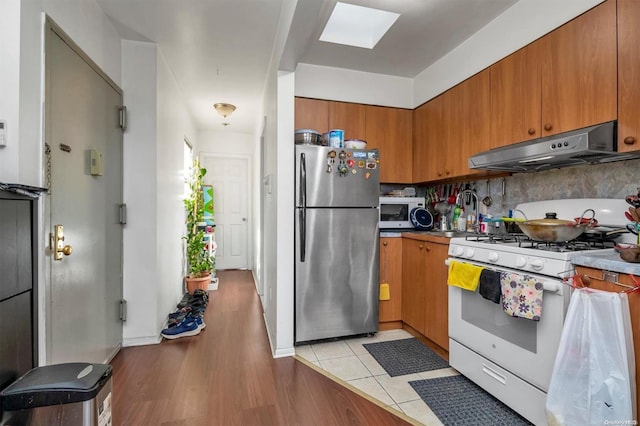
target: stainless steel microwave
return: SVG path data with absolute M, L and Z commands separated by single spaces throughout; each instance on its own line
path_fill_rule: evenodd
M 381 196 L 379 199 L 379 216 L 380 214 L 379 225 L 379 229 L 410 229 L 414 228 L 410 220 L 409 215 L 413 208 L 424 207 L 425 199 L 418 197 L 401 197 Z

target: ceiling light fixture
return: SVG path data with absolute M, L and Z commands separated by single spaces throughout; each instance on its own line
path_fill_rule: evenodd
M 225 118 L 230 115 L 236 110 L 236 106 L 228 103 L 217 103 L 213 105 L 213 106 L 216 111 Z

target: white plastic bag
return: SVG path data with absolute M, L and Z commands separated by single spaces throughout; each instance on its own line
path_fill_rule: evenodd
M 632 424 L 636 414 L 635 364 L 633 343 L 627 294 L 586 289 L 576 289 L 572 295 L 557 354 L 546 401 L 547 419 L 550 425 L 579 425 Z

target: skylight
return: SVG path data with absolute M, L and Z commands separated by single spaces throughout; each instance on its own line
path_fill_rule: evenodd
M 320 41 L 328 42 L 372 49 L 389 29 L 400 15 L 396 13 L 375 9 L 339 2 L 337 2 L 321 36 Z

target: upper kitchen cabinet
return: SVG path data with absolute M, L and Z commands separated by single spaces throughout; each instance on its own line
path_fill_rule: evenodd
M 443 151 L 442 147 L 444 143 L 446 133 L 446 129 L 444 121 L 444 95 L 441 95 L 427 102 L 414 110 L 413 117 L 413 182 L 422 182 L 443 179 L 445 171 Z
M 617 119 L 617 109 L 616 4 L 615 0 L 608 0 L 540 39 L 543 54 L 541 79 L 542 95 L 542 127 L 541 136 L 547 136 Z
M 414 182 L 423 182 L 452 179 L 479 173 L 468 168 L 468 157 L 476 153 L 490 148 L 489 127 L 490 102 L 489 83 L 489 69 L 475 75 L 416 109 L 414 116 Z
M 344 131 L 344 139 L 358 139 L 365 140 L 365 134 L 366 112 L 365 105 L 355 103 L 337 102 L 333 101 L 329 103 L 329 129 L 340 129 Z
M 468 168 L 468 158 L 477 153 L 491 148 L 490 137 L 490 88 L 489 69 L 486 69 L 464 81 L 447 92 L 445 99 L 445 119 L 446 127 L 445 132 L 446 136 L 443 153 L 445 160 L 445 174 L 457 177 L 472 175 L 480 172 Z
M 491 148 L 498 147 L 513 143 L 541 137 L 541 45 L 539 41 L 531 44 L 496 63 L 490 67 L 490 107 L 491 115 L 490 122 Z
M 493 148 L 572 130 L 616 119 L 616 11 L 615 0 L 609 0 L 491 66 L 491 139 Z M 633 50 L 634 60 L 638 60 L 638 53 Z
M 325 134 L 329 129 L 329 101 L 323 100 L 296 97 L 294 106 L 295 110 L 295 116 L 294 121 L 295 129 L 311 129 Z
M 637 44 L 640 39 L 640 2 L 636 0 L 618 0 L 617 4 L 618 10 L 618 151 L 625 152 L 640 150 L 640 49 Z
M 368 149 L 378 148 L 380 155 L 381 166 L 380 171 L 380 181 L 384 183 L 413 183 L 412 176 L 412 125 L 413 119 L 411 110 L 367 105 L 365 109 L 366 123 L 364 134 Z

